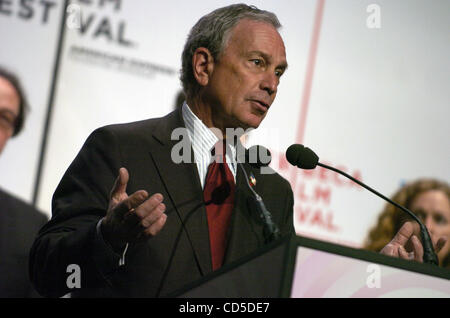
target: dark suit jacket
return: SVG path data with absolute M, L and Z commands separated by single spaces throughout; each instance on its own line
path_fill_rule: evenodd
M 11 297 L 18 298 L 37 297 L 38 295 L 32 287 L 29 277 L 28 270 L 29 252 L 33 242 L 39 230 L 47 221 L 47 217 L 29 204 L 0 189 L 0 298 Z
M 38 291 L 46 296 L 60 296 L 70 291 L 66 286 L 67 266 L 76 263 L 81 269 L 81 288 L 76 295 L 149 297 L 162 296 L 198 279 L 212 271 L 207 222 L 202 190 L 195 162 L 176 164 L 171 160 L 171 149 L 179 141 L 170 139 L 173 129 L 184 126 L 180 109 L 162 118 L 126 124 L 107 126 L 93 132 L 63 177 L 53 197 L 53 218 L 41 231 L 33 246 L 31 265 L 32 279 Z M 119 256 L 98 239 L 96 224 L 106 213 L 111 189 L 120 167 L 126 167 L 130 175 L 127 191 L 128 195 L 143 188 L 150 194 L 158 192 L 163 195 L 168 217 L 165 226 L 158 235 L 146 241 L 130 245 L 126 253 L 125 265 L 118 267 Z M 256 211 L 249 206 L 250 191 L 247 187 L 242 172 L 238 170 L 235 204 L 224 263 L 230 263 L 264 246 L 263 224 Z M 245 164 L 246 170 L 253 173 L 257 180 L 255 189 L 261 196 L 283 234 L 293 233 L 293 196 L 289 183 L 277 174 L 261 175 L 258 170 Z

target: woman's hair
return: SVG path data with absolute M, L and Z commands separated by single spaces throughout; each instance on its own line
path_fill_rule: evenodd
M 398 231 L 405 221 L 412 219 L 402 211 L 391 204 L 387 203 L 378 218 L 378 222 L 370 231 L 363 248 L 378 252 L 391 241 L 394 236 Z M 419 180 L 409 183 L 400 188 L 391 199 L 395 202 L 409 209 L 411 208 L 411 205 L 414 200 L 419 194 L 432 190 L 438 190 L 444 192 L 449 200 L 450 202 L 450 187 L 447 183 L 433 179 L 419 179 Z M 446 256 L 445 262 L 448 263 L 450 254 Z

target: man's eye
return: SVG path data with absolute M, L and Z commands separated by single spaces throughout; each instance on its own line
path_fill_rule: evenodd
M 252 60 L 251 60 L 255 65 L 260 66 L 262 65 L 262 61 L 259 59 L 254 59 Z

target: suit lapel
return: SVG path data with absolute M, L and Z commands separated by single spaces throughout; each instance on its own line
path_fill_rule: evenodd
M 180 141 L 171 139 L 172 131 L 177 128 L 186 128 L 182 119 L 181 109 L 168 115 L 152 133 L 154 138 L 150 155 L 157 169 L 162 182 L 169 196 L 166 200 L 170 201 L 178 211 L 167 211 L 168 215 L 173 212 L 173 216 L 181 218 L 197 259 L 203 275 L 209 274 L 212 270 L 208 225 L 203 197 L 203 192 L 198 174 L 197 166 L 194 161 L 192 148 L 188 136 L 184 136 L 189 144 L 189 151 L 192 156 L 190 163 L 174 163 L 171 157 L 172 148 Z M 230 229 L 228 233 L 228 242 L 224 260 L 224 264 L 232 262 L 254 251 L 264 245 L 264 238 L 262 234 L 263 225 L 259 215 L 249 202 L 253 195 L 248 187 L 246 178 L 240 167 L 237 167 L 235 200 Z M 249 177 L 253 174 L 258 177 L 258 172 L 248 164 L 242 163 Z M 246 161 L 242 157 L 240 162 Z M 244 147 L 239 143 L 238 146 Z
M 174 212 L 173 216 L 181 219 L 187 236 L 191 243 L 203 275 L 207 274 L 212 270 L 208 228 L 206 216 L 206 210 L 203 201 L 203 193 L 199 179 L 197 167 L 193 159 L 193 152 L 189 139 L 186 134 L 183 139 L 189 145 L 183 149 L 189 149 L 191 156 L 190 163 L 176 163 L 172 160 L 171 155 L 172 149 L 179 141 L 175 140 L 171 140 L 172 131 L 177 128 L 185 128 L 180 110 L 169 114 L 166 119 L 161 121 L 159 127 L 152 133 L 155 140 L 154 145 L 150 154 L 157 169 L 162 182 L 169 196 L 168 200 L 173 204 L 175 211 L 167 211 L 168 214 Z

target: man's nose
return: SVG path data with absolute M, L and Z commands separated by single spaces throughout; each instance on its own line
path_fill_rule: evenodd
M 274 72 L 268 72 L 266 73 L 265 73 L 263 78 L 261 81 L 261 89 L 267 91 L 270 97 L 271 96 L 277 92 L 277 88 L 279 83 L 279 79 Z

